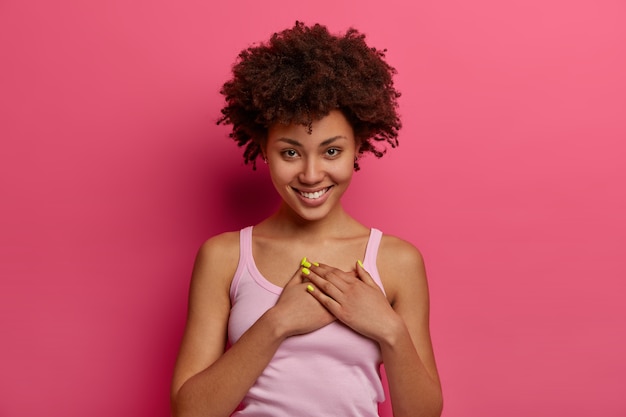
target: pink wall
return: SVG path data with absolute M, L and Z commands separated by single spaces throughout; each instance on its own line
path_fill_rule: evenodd
M 346 0 L 181 2 L 122 0 L 66 0 L 58 2 L 4 0 L 0 5 L 0 416 L 168 416 L 169 381 L 184 322 L 188 280 L 196 248 L 211 234 L 252 224 L 268 213 L 277 202 L 263 168 L 256 173 L 241 165 L 240 150 L 226 138 L 226 130 L 214 124 L 222 101 L 217 92 L 239 50 L 298 20 L 326 23 L 335 32 L 353 25 L 365 32 L 374 46 L 387 47 L 389 60 L 397 69 L 404 125 L 400 147 L 379 161 L 366 158 L 345 203 L 361 221 L 406 238 L 421 247 L 428 265 L 432 295 L 432 331 L 446 398 L 444 417 L 624 416 L 626 379 L 626 257 L 626 163 L 626 5 L 622 0 L 433 1 L 350 1 Z

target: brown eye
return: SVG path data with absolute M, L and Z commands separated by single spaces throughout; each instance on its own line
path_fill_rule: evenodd
M 287 158 L 294 158 L 298 155 L 297 152 L 293 149 L 287 149 L 282 152 L 283 156 Z
M 335 148 L 331 148 L 327 150 L 326 153 L 329 157 L 335 157 L 339 155 L 340 151 L 339 149 Z

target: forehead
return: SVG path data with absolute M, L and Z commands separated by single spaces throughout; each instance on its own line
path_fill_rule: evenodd
M 297 124 L 284 125 L 279 123 L 272 126 L 268 129 L 268 142 L 273 142 L 282 139 L 290 139 L 305 143 L 315 143 L 325 141 L 331 138 L 343 138 L 354 141 L 354 135 L 352 127 L 343 114 L 339 111 L 332 111 L 326 116 L 320 119 L 313 121 L 310 127 L 305 125 Z

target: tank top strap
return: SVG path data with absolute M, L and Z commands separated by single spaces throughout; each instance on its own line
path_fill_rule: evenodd
M 381 279 L 379 273 L 377 266 L 377 258 L 379 247 L 382 239 L 383 233 L 379 229 L 371 228 L 370 232 L 370 236 L 366 248 L 365 257 L 363 261 L 365 269 L 369 272 L 374 281 L 375 281 L 384 292 L 384 287 Z
M 230 288 L 230 294 L 231 302 L 234 300 L 242 274 L 250 260 L 252 259 L 252 233 L 253 225 L 240 230 L 239 260 L 238 265 L 232 280 Z

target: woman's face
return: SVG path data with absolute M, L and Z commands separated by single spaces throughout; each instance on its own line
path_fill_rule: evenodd
M 273 184 L 287 206 L 302 219 L 312 221 L 323 219 L 340 206 L 340 199 L 350 183 L 354 170 L 354 163 L 356 152 L 356 145 L 352 127 L 340 111 L 332 111 L 329 115 L 312 123 L 312 130 L 309 134 L 307 126 L 297 124 L 287 125 L 278 124 L 271 127 L 268 132 L 265 152 Z

